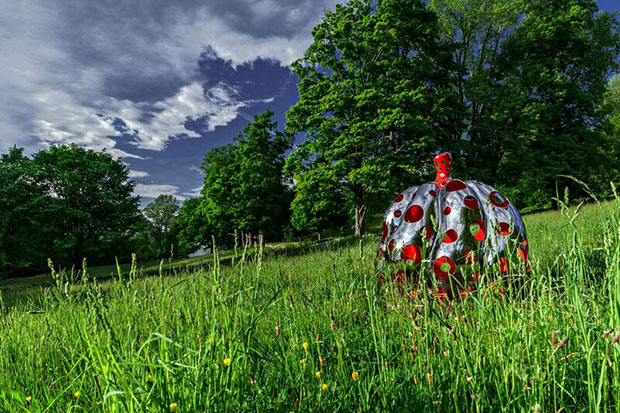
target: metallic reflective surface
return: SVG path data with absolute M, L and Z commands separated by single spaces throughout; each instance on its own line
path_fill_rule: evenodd
M 527 263 L 528 247 L 524 225 L 516 208 L 493 187 L 474 180 L 462 181 L 450 179 L 452 157 L 447 153 L 443 153 L 434 158 L 437 175 L 435 181 L 411 188 L 398 195 L 385 214 L 382 239 L 377 252 L 378 267 L 382 272 L 379 277 L 383 280 L 390 271 L 392 279 L 398 282 L 411 281 L 425 285 L 438 293 L 453 297 L 459 292 L 475 290 L 482 269 L 486 267 L 496 268 L 500 274 L 514 273 L 520 270 L 530 271 Z M 435 280 L 419 280 L 420 267 L 430 268 Z

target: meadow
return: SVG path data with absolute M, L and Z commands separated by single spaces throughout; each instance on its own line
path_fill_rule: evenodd
M 521 291 L 499 296 L 485 285 L 462 301 L 447 302 L 425 296 L 413 301 L 390 283 L 379 289 L 373 262 L 379 237 L 347 238 L 287 254 L 260 249 L 254 255 L 237 249 L 226 264 L 214 255 L 210 265 L 194 270 L 164 269 L 152 277 L 135 268 L 121 268 L 119 277 L 102 281 L 85 273 L 70 283 L 64 274 L 54 274 L 55 285 L 0 289 L 0 411 L 186 411 L 362 411 L 620 411 L 620 201 L 611 201 L 524 216 L 530 242 L 532 274 Z

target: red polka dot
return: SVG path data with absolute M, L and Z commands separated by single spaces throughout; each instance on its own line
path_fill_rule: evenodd
M 499 261 L 500 272 L 505 273 L 507 273 L 509 269 L 509 264 L 508 260 L 504 257 L 501 257 L 500 256 Z
M 404 262 L 413 261 L 412 263 L 417 266 L 421 261 L 422 257 L 421 256 L 421 251 L 420 247 L 414 244 L 410 244 L 405 246 L 401 251 L 401 258 Z
M 422 218 L 424 214 L 424 210 L 418 205 L 414 205 L 407 210 L 405 214 L 405 221 L 411 223 L 417 222 Z
M 446 256 L 443 256 L 435 260 L 433 268 L 434 272 L 437 277 L 442 279 L 446 279 L 455 272 L 456 266 L 454 262 L 451 258 Z
M 448 206 L 446 206 L 443 211 L 444 216 L 445 215 L 449 215 L 451 211 L 451 208 Z
M 469 249 L 466 249 L 464 252 L 464 257 L 467 264 L 473 264 L 477 259 L 476 254 L 473 250 Z
M 388 247 L 388 249 L 390 253 L 392 253 L 394 248 L 395 240 L 393 239 L 389 242 Z
M 432 227 L 428 226 L 425 226 L 424 229 L 425 234 L 424 234 L 426 239 L 428 240 L 432 237 L 433 233 Z
M 404 195 L 403 194 L 399 194 L 394 200 L 394 204 L 395 203 L 401 202 L 404 198 Z
M 446 186 L 445 189 L 447 192 L 451 192 L 465 189 L 468 187 L 462 181 L 456 180 L 452 180 L 454 181 L 450 181 Z
M 504 197 L 497 191 L 492 191 L 489 195 L 489 199 L 492 204 L 498 207 L 505 208 L 509 205 L 509 204 L 508 200 Z
M 377 252 L 377 259 L 379 260 L 383 260 L 385 257 L 385 251 L 381 248 L 379 248 Z
M 430 190 L 429 192 L 429 196 L 430 195 L 434 197 L 438 196 L 437 195 L 436 191 L 434 190 Z
M 405 280 L 406 276 L 405 272 L 401 269 L 400 268 L 397 272 L 392 274 L 392 280 L 398 283 L 402 284 Z
M 479 204 L 477 200 L 473 196 L 469 195 L 464 198 L 464 205 L 468 208 L 474 210 L 479 208 Z
M 472 233 L 474 239 L 478 241 L 483 241 L 485 237 L 485 227 L 484 222 L 480 219 L 475 219 L 474 222 L 478 224 L 478 229 L 476 233 Z
M 527 240 L 525 240 L 519 244 L 518 250 L 519 258 L 523 261 L 527 261 L 528 259 L 529 248 Z
M 496 231 L 499 235 L 504 236 L 510 235 L 513 231 L 509 224 L 505 222 L 500 222 L 502 223 L 498 223 L 496 227 Z
M 443 240 L 444 243 L 452 243 L 457 240 L 458 236 L 458 235 L 457 231 L 453 229 L 448 229 L 445 234 L 445 238 Z
M 388 227 L 386 223 L 387 222 L 383 222 L 383 229 L 382 240 L 383 242 L 386 238 L 388 233 Z
M 395 218 L 400 218 L 402 214 L 403 213 L 399 210 L 395 210 L 393 214 Z

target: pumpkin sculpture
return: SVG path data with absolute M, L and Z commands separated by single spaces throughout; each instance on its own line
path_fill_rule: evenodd
M 434 158 L 436 181 L 410 188 L 398 195 L 385 214 L 382 238 L 377 253 L 380 281 L 385 282 L 384 275 L 389 268 L 393 267 L 392 279 L 398 283 L 413 282 L 426 287 L 437 295 L 451 298 L 474 291 L 484 268 L 498 270 L 488 272 L 505 275 L 522 271 L 529 272 L 528 259 L 528 244 L 524 225 L 516 208 L 493 187 L 474 180 L 463 181 L 451 179 L 452 159 L 450 153 L 441 153 Z M 420 280 L 421 265 L 429 266 L 436 279 Z

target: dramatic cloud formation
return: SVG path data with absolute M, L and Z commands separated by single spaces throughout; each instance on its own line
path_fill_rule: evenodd
M 256 82 L 252 75 L 256 59 L 276 73 L 279 64 L 286 65 L 302 54 L 310 39 L 311 28 L 320 18 L 326 8 L 332 8 L 337 0 L 319 0 L 308 2 L 296 0 L 189 0 L 136 2 L 131 0 L 69 1 L 25 0 L 5 3 L 0 11 L 0 147 L 3 152 L 11 145 L 23 146 L 31 152 L 50 145 L 73 142 L 89 148 L 106 150 L 130 163 L 134 160 L 149 160 L 153 155 L 144 151 L 161 151 L 177 139 L 204 137 L 218 128 L 228 125 L 239 116 L 249 118 L 243 109 L 270 102 L 282 89 L 266 95 L 264 85 L 278 82 L 268 76 Z M 166 182 L 148 183 L 150 192 L 141 187 L 137 192 L 153 195 L 155 190 L 173 192 L 176 186 Z M 147 168 L 131 175 L 138 180 L 154 175 Z

